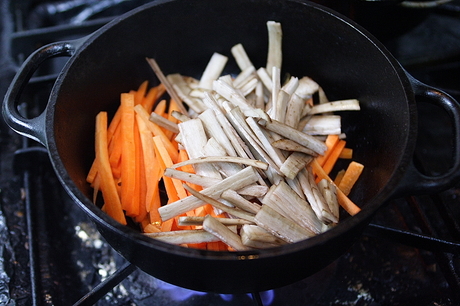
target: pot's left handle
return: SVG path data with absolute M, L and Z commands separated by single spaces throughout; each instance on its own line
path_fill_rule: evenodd
M 437 89 L 422 83 L 407 73 L 415 93 L 416 99 L 421 98 L 445 110 L 449 116 L 453 131 L 452 147 L 453 151 L 452 164 L 451 168 L 444 173 L 438 176 L 432 176 L 423 174 L 417 169 L 412 161 L 407 170 L 402 182 L 398 187 L 394 196 L 399 196 L 423 194 L 428 194 L 442 191 L 452 187 L 460 180 L 460 104 L 452 97 L 446 93 Z
M 39 116 L 32 118 L 26 118 L 20 114 L 18 108 L 19 100 L 23 91 L 33 74 L 44 61 L 50 58 L 58 56 L 72 56 L 76 50 L 86 38 L 63 42 L 57 42 L 46 45 L 36 50 L 26 59 L 13 79 L 5 96 L 2 108 L 3 117 L 10 128 L 20 134 L 30 138 L 46 146 L 45 119 L 46 108 Z

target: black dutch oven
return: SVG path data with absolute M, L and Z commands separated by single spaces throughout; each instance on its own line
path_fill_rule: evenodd
M 117 18 L 88 37 L 79 40 L 53 43 L 34 52 L 25 62 L 10 86 L 3 105 L 3 116 L 12 129 L 46 146 L 57 176 L 71 197 L 94 221 L 103 237 L 126 259 L 148 273 L 167 282 L 195 290 L 228 293 L 261 291 L 289 284 L 315 273 L 335 260 L 351 246 L 376 211 L 389 199 L 409 194 L 439 191 L 457 182 L 459 175 L 459 152 L 460 110 L 457 102 L 447 95 L 420 83 L 407 74 L 383 46 L 355 23 L 322 6 L 305 1 L 235 0 L 173 0 L 152 2 Z M 218 252 L 185 248 L 147 238 L 135 229 L 121 225 L 110 218 L 91 202 L 91 189 L 84 179 L 94 157 L 94 122 L 96 114 L 102 110 L 114 111 L 121 93 L 134 89 L 145 79 L 158 82 L 146 62 L 145 57 L 155 58 L 166 74 L 176 72 L 199 77 L 214 51 L 230 56 L 230 47 L 241 42 L 256 67 L 265 66 L 267 47 L 266 22 L 270 20 L 281 22 L 283 30 L 283 71 L 299 77 L 308 75 L 319 83 L 331 99 L 358 98 L 361 102 L 362 111 L 343 114 L 343 125 L 348 136 L 348 145 L 354 149 L 354 158 L 367 167 L 350 197 L 363 209 L 357 215 L 343 219 L 339 225 L 325 233 L 301 242 L 271 249 L 240 252 Z M 439 106 L 448 113 L 454 129 L 452 169 L 437 178 L 424 175 L 413 166 L 412 158 L 417 137 L 417 101 L 422 99 Z M 42 62 L 53 56 L 66 56 L 70 58 L 55 82 L 46 109 L 36 118 L 23 118 L 16 109 L 23 89 L 33 73 Z M 230 60 L 226 73 L 237 73 L 237 65 Z

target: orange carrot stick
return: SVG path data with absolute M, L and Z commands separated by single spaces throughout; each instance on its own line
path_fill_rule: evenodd
M 122 147 L 121 170 L 121 194 L 122 206 L 128 216 L 136 216 L 139 212 L 135 205 L 134 200 L 136 169 L 136 160 L 134 137 L 134 99 L 134 95 L 132 94 L 123 93 L 121 96 L 121 103 L 120 108 L 122 112 L 121 125 L 121 139 Z
M 323 169 L 316 160 L 317 159 L 313 159 L 313 161 L 309 164 L 312 166 L 313 170 L 317 175 L 320 179 L 325 179 L 327 180 L 336 186 L 337 192 L 337 198 L 339 203 L 349 214 L 353 216 L 354 215 L 361 211 L 361 208 L 360 208 L 343 193 L 334 183 L 332 179 L 328 176 Z
M 218 251 L 220 250 L 220 246 L 219 241 L 215 241 L 217 242 L 208 242 L 206 248 L 208 249 L 206 250 Z
M 322 167 L 323 167 L 324 171 L 328 174 L 331 172 L 338 159 L 341 152 L 345 146 L 346 145 L 346 141 L 342 140 L 338 140 L 340 141 L 334 147 L 329 155 L 329 156 L 325 162 Z
M 143 107 L 149 112 L 152 110 L 155 103 L 165 92 L 166 90 L 163 84 L 160 84 L 160 85 L 150 88 L 142 103 Z
M 139 130 L 141 140 L 144 163 L 144 170 L 146 185 L 145 199 L 146 207 L 147 212 L 150 212 L 153 199 L 158 188 L 158 183 L 161 176 L 160 168 L 161 167 L 157 166 L 158 161 L 155 155 L 155 151 L 154 146 L 153 137 L 152 133 L 148 130 L 145 124 L 141 118 L 140 119 L 136 113 L 136 120 Z M 159 202 L 158 205 L 159 208 Z
M 96 127 L 95 146 L 97 165 L 101 177 L 100 180 L 101 189 L 105 203 L 104 205 L 106 213 L 121 224 L 127 224 L 126 219 L 122 209 L 122 207 L 111 171 L 108 157 L 107 140 L 107 112 L 100 112 L 96 117 Z
M 140 222 L 145 218 L 147 214 L 145 201 L 146 187 L 146 181 L 144 167 L 144 160 L 139 130 L 137 125 L 135 121 L 134 130 L 135 156 L 135 167 L 136 165 L 135 174 L 135 189 L 133 202 L 136 207 L 138 214 L 135 221 Z
M 159 152 L 160 156 L 164 163 L 166 167 L 171 167 L 173 164 L 173 162 L 170 156 L 169 156 L 165 146 L 160 136 L 155 136 L 153 138 L 156 148 Z M 183 186 L 182 185 L 182 181 L 181 181 L 177 179 L 171 179 L 172 182 L 176 191 L 177 197 L 180 199 L 187 197 L 187 193 Z
M 115 112 L 115 114 L 110 123 L 108 129 L 107 133 L 109 144 L 113 141 L 113 137 L 119 128 L 121 120 L 121 110 L 120 112 L 119 109 Z
M 144 227 L 143 230 L 146 233 L 160 232 L 161 230 L 159 226 L 155 224 L 150 223 Z
M 147 208 L 149 212 L 150 222 L 160 226 L 161 222 L 161 218 L 158 210 L 161 205 L 160 193 L 159 191 L 158 184 L 153 184 L 157 186 L 157 187 L 154 191 L 154 192 L 150 201 L 152 202 L 146 204 L 150 205 Z
M 170 104 L 168 110 L 168 120 L 173 121 L 171 122 L 178 123 L 179 121 L 177 119 L 172 116 L 173 111 L 181 112 L 176 102 L 172 99 L 170 99 Z
M 342 169 L 339 171 L 338 172 L 334 180 L 334 182 L 337 186 L 341 183 L 340 182 L 342 179 L 345 173 L 345 171 L 346 170 Z
M 122 150 L 123 147 L 121 137 L 122 137 L 121 130 L 121 126 L 120 128 L 116 130 L 114 135 L 113 135 L 111 143 L 109 145 L 109 161 L 113 170 L 120 166 L 121 162 Z M 121 170 L 117 171 L 120 172 Z
M 92 185 L 93 185 L 95 179 L 97 175 L 97 170 L 98 172 L 96 160 L 95 159 L 87 175 L 86 180 L 86 181 Z
M 156 124 L 149 120 L 150 115 L 147 112 L 142 106 L 138 105 L 134 109 L 136 113 L 140 115 L 140 116 L 144 121 L 148 129 L 152 132 L 154 136 L 160 136 L 171 158 L 174 163 L 177 161 L 178 153 L 177 145 L 168 138 L 160 127 Z
M 138 89 L 135 93 L 134 99 L 135 105 L 140 104 L 142 104 L 143 101 L 148 87 L 148 82 L 147 80 L 143 82 L 142 82 Z
M 167 101 L 163 99 L 155 106 L 154 113 L 155 113 L 167 119 L 168 119 L 167 106 Z M 172 138 L 175 134 L 175 133 L 165 128 L 161 127 L 160 126 L 161 129 L 168 139 L 172 139 Z
M 324 154 L 325 155 L 319 156 L 318 155 L 317 160 L 320 165 L 323 166 L 326 161 L 331 153 L 336 144 L 338 143 L 339 139 L 338 135 L 328 135 L 325 142 L 327 149 Z
M 343 148 L 343 149 L 340 155 L 339 154 L 339 158 L 344 159 L 351 159 L 353 156 L 353 149 L 349 148 Z
M 360 176 L 363 170 L 364 166 L 358 162 L 352 161 L 349 165 L 343 177 L 338 185 L 338 186 L 342 191 L 345 195 L 349 195 L 350 192 L 352 188 Z
M 119 159 L 119 155 L 121 155 L 121 146 L 116 146 L 117 141 L 114 141 L 113 137 L 116 137 L 121 117 L 121 112 L 117 110 L 112 120 L 111 121 L 107 130 L 107 134 L 109 151 L 109 158 L 112 164 L 116 165 L 117 164 Z M 93 164 L 88 174 L 87 178 L 87 182 L 92 183 L 95 177 L 97 170 L 95 166 L 95 162 L 93 162 Z M 118 153 L 118 151 L 114 153 L 113 152 L 113 148 L 114 146 L 120 149 Z M 114 155 L 113 157 L 111 156 Z
M 173 218 L 170 219 L 165 221 L 161 223 L 161 231 L 165 232 L 166 231 L 171 231 L 173 224 L 175 219 Z
M 98 192 L 99 194 L 100 186 L 100 174 L 99 176 L 97 171 L 93 181 L 92 185 L 91 185 L 93 189 L 93 203 L 96 203 Z M 95 168 L 97 168 L 96 166 Z
M 154 112 L 159 115 L 163 115 L 166 111 L 167 105 L 167 101 L 163 99 L 159 102 L 157 104 L 154 109 Z

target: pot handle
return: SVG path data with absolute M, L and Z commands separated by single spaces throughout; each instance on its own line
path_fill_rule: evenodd
M 23 91 L 33 74 L 44 61 L 50 58 L 58 56 L 72 56 L 76 50 L 86 38 L 78 39 L 77 40 L 51 43 L 36 50 L 26 59 L 13 79 L 9 87 L 5 96 L 2 108 L 3 117 L 10 128 L 18 133 L 34 140 L 45 146 L 46 146 L 45 119 L 46 108 L 39 116 L 32 118 L 26 118 L 19 113 L 18 106 L 20 97 Z
M 440 90 L 424 84 L 416 79 L 406 72 L 408 76 L 416 97 L 422 98 L 426 101 L 440 107 L 446 111 L 452 124 L 453 132 L 453 163 L 451 168 L 444 174 L 437 176 L 432 176 L 423 174 L 417 169 L 412 160 L 408 168 L 402 181 L 395 192 L 395 196 L 414 195 L 426 194 L 440 192 L 454 186 L 460 180 L 460 104 L 452 97 L 448 94 Z

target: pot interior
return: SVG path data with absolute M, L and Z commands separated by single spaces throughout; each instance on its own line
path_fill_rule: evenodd
M 59 79 L 53 97 L 54 111 L 49 114 L 53 121 L 51 134 L 49 139 L 51 152 L 56 154 L 58 168 L 63 167 L 64 181 L 77 191 L 76 197 L 86 206 L 91 206 L 92 192 L 85 179 L 94 157 L 94 123 L 96 114 L 102 110 L 114 111 L 118 104 L 120 93 L 136 89 L 142 81 L 149 80 L 151 85 L 159 84 L 145 57 L 155 58 L 165 74 L 178 73 L 199 78 L 214 51 L 229 56 L 226 72 L 235 74 L 239 72 L 230 52 L 231 47 L 238 43 L 242 44 L 256 68 L 265 66 L 268 42 L 266 22 L 270 20 L 281 22 L 283 32 L 283 64 L 282 75 L 309 76 L 321 85 L 330 100 L 357 98 L 361 104 L 361 112 L 344 112 L 342 124 L 347 136 L 347 147 L 353 148 L 355 160 L 364 164 L 366 168 L 361 178 L 350 196 L 354 202 L 363 207 L 382 192 L 388 192 L 397 182 L 398 169 L 407 157 L 408 140 L 411 135 L 411 97 L 407 90 L 401 69 L 375 42 L 354 26 L 327 10 L 312 4 L 297 1 L 235 0 L 185 0 L 181 1 L 156 1 L 113 22 L 90 37 L 71 59 Z

